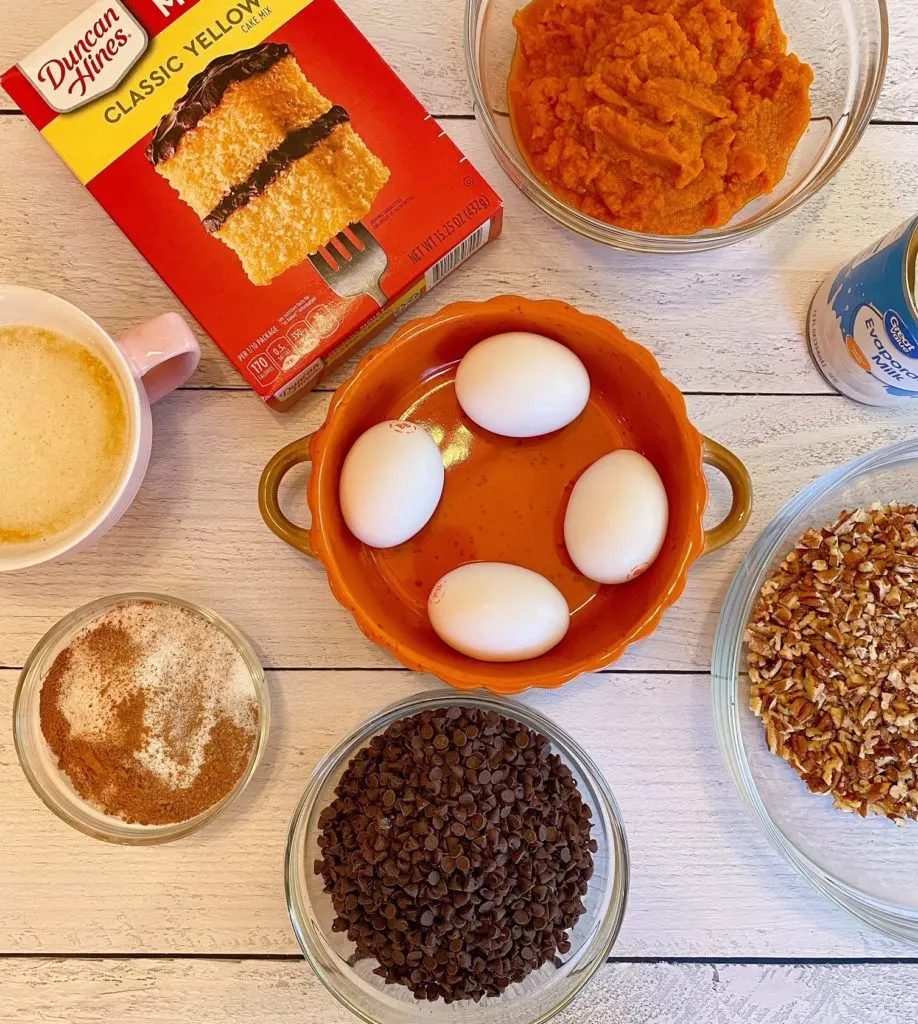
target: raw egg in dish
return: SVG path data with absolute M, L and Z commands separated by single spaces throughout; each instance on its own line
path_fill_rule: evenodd
M 365 544 L 378 548 L 393 547 L 409 539 L 426 525 L 438 505 L 444 485 L 444 469 L 440 451 L 428 432 L 414 423 L 398 420 L 388 420 L 371 427 L 360 436 L 350 449 L 344 461 L 339 482 L 339 500 L 344 519 L 351 532 Z
M 444 575 L 435 585 L 428 600 L 428 614 L 433 629 L 444 642 L 460 652 L 482 661 L 498 662 L 517 661 L 537 657 L 555 646 L 567 632 L 570 616 L 565 598 L 551 582 L 536 572 L 514 564 L 494 562 L 478 562 L 464 565 Z
M 472 347 L 460 361 L 455 378 L 456 395 L 463 412 L 477 425 L 494 433 L 511 437 L 533 437 L 549 433 L 568 425 L 583 411 L 589 397 L 590 381 L 584 365 L 574 353 L 554 340 L 530 332 L 509 332 L 488 338 Z
M 668 499 L 662 480 L 653 465 L 640 453 L 629 450 L 619 450 L 603 456 L 586 469 L 573 488 L 564 518 L 564 538 L 568 553 L 576 568 L 587 578 L 603 584 L 624 583 L 645 571 L 658 555 L 663 544 L 668 524 Z

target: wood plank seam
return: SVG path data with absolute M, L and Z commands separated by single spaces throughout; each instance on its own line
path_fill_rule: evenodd
M 264 672 L 279 673 L 303 672 L 316 673 L 346 673 L 350 672 L 385 673 L 405 673 L 404 666 L 394 664 L 381 666 L 295 666 L 291 665 L 277 666 L 262 664 Z M 591 674 L 602 675 L 638 675 L 642 676 L 657 675 L 668 677 L 673 676 L 707 676 L 707 672 L 697 669 L 661 669 L 617 668 L 614 665 L 599 669 Z M 0 665 L 0 671 L 21 672 L 24 665 Z
M 47 961 L 56 960 L 98 962 L 173 961 L 247 963 L 307 963 L 301 953 L 178 952 L 154 951 L 113 953 L 56 951 L 26 952 L 9 951 L 0 953 L 0 963 L 19 961 Z M 918 966 L 918 957 L 731 957 L 725 956 L 703 957 L 665 956 L 608 956 L 604 963 L 610 965 L 731 966 L 745 967 L 760 966 L 788 967 L 801 966 L 855 967 L 906 966 Z

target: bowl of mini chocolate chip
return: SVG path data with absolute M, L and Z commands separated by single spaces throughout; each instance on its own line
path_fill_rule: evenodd
M 299 945 L 322 982 L 349 1010 L 370 1024 L 411 1024 L 431 1021 L 536 1023 L 551 1019 L 576 996 L 605 961 L 619 933 L 628 891 L 629 860 L 622 818 L 607 781 L 579 745 L 543 715 L 519 703 L 486 695 L 433 691 L 397 703 L 373 716 L 329 753 L 314 771 L 291 822 L 285 864 L 288 908 Z

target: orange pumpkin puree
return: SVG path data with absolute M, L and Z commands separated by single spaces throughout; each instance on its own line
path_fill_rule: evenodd
M 723 225 L 750 200 L 772 190 L 786 172 L 789 157 L 809 124 L 812 69 L 786 50 L 787 42 L 772 0 L 536 0 L 514 17 L 519 42 L 509 82 L 510 113 L 517 141 L 536 175 L 560 198 L 592 216 L 635 231 L 676 236 Z

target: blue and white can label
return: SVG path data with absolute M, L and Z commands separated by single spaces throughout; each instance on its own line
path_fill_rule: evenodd
M 814 360 L 826 379 L 840 392 L 862 403 L 878 406 L 897 406 L 918 398 L 918 310 L 915 291 L 915 267 L 918 250 L 918 217 L 913 217 L 825 280 L 815 295 L 808 320 L 809 343 Z

